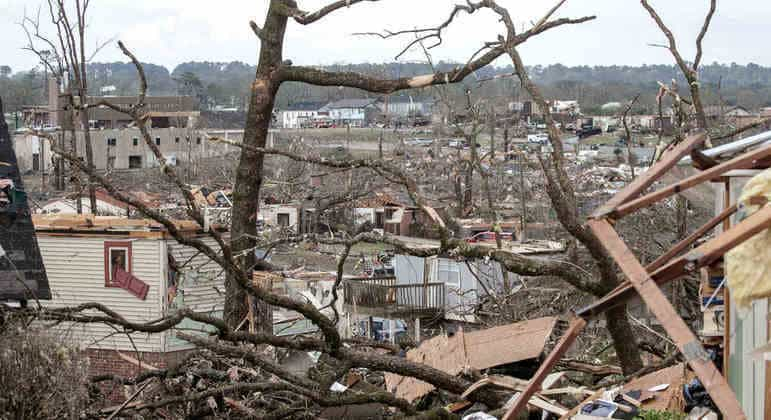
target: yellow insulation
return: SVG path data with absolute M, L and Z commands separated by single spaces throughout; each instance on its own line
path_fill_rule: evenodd
M 771 297 L 771 229 L 766 229 L 725 254 L 725 259 L 727 280 L 732 300 L 739 308 L 748 308 L 755 299 Z M 754 197 L 765 197 L 771 204 L 771 169 L 767 169 L 754 177 L 746 184 L 739 199 L 739 209 L 736 217 L 741 221 L 753 214 L 761 208 L 756 198 L 751 205 L 750 200 Z

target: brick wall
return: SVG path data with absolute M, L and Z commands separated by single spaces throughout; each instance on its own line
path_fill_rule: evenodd
M 93 349 L 87 349 L 85 352 L 90 362 L 90 375 L 101 375 L 110 374 L 125 377 L 133 377 L 145 370 L 141 367 L 120 357 L 117 350 Z M 159 369 L 171 367 L 182 361 L 191 350 L 178 351 L 162 353 L 158 352 L 138 352 L 120 351 L 125 355 Z M 110 381 L 104 381 L 100 387 L 108 400 L 115 402 L 121 402 L 127 397 L 124 386 Z

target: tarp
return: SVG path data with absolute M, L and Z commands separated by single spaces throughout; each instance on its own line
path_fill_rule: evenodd
M 7 125 L 3 116 L 2 102 L 0 98 L 0 186 L 2 199 L 0 203 L 0 301 L 9 300 L 50 299 L 51 295 L 45 270 L 36 238 L 35 231 L 31 218 L 30 212 Z
M 771 229 L 766 229 L 728 252 L 725 257 L 727 281 L 731 294 L 732 299 L 739 308 L 748 308 L 754 299 L 771 297 L 771 264 Z M 742 220 L 752 215 L 771 201 L 771 169 L 767 169 L 751 179 L 744 187 L 738 203 L 737 219 Z

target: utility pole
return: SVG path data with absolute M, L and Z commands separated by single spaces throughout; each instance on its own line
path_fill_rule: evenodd
M 510 160 L 509 159 L 508 153 L 509 151 L 509 123 L 507 119 L 504 124 L 503 140 L 504 144 L 504 161 Z
M 383 139 L 384 135 L 383 130 L 385 129 L 381 129 L 381 131 L 379 135 L 378 148 L 378 156 L 381 161 L 383 158 Z
M 350 121 L 346 126 L 346 148 L 349 153 L 350 153 L 351 139 L 351 128 Z
M 521 218 L 521 227 L 520 241 L 523 242 L 526 240 L 526 217 L 527 209 L 525 197 L 525 182 L 524 173 L 525 159 L 524 152 L 520 151 L 519 155 L 520 157 L 520 163 L 519 167 L 520 171 L 520 186 Z

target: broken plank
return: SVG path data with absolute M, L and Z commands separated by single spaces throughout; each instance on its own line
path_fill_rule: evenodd
M 747 419 L 733 391 L 729 386 L 725 379 L 715 367 L 708 355 L 697 338 L 672 306 L 658 286 L 610 224 L 607 220 L 591 220 L 588 225 L 616 262 L 656 317 L 676 344 L 690 366 L 697 375 L 717 406 L 728 419 Z
M 616 194 L 602 206 L 593 213 L 592 218 L 602 218 L 606 217 L 615 211 L 617 207 L 638 196 L 645 190 L 658 180 L 662 175 L 677 164 L 680 160 L 702 144 L 707 138 L 706 133 L 703 132 L 690 136 L 670 150 L 669 152 L 665 152 L 660 160 L 645 172 L 641 174 L 631 183 Z
M 528 404 L 541 409 L 557 415 L 561 416 L 570 411 L 566 408 L 551 402 L 545 400 L 536 395 L 531 398 L 528 402 Z
M 517 413 L 525 407 L 529 399 L 537 392 L 541 389 L 541 385 L 548 374 L 567 351 L 583 329 L 587 323 L 585 319 L 578 317 L 574 317 L 571 321 L 567 330 L 551 352 L 544 361 L 519 397 L 502 418 L 504 420 L 512 420 L 516 417 Z
M 153 371 L 157 371 L 160 369 L 148 363 L 143 362 L 125 354 L 121 352 L 118 352 L 119 357 L 120 357 L 126 361 L 135 365 L 143 369 Z
M 771 145 L 761 148 L 741 155 L 737 157 L 675 183 L 657 190 L 639 198 L 631 200 L 620 205 L 611 212 L 610 216 L 616 219 L 620 218 L 639 209 L 650 205 L 667 197 L 681 192 L 699 184 L 719 177 L 724 173 L 730 170 L 737 169 L 743 169 L 752 167 L 756 161 L 771 156 Z
M 467 399 L 469 395 L 481 388 L 488 385 L 492 385 L 511 390 L 520 391 L 524 390 L 527 385 L 527 381 L 526 381 L 511 377 L 497 376 L 491 376 L 482 379 L 469 386 L 460 397 L 462 399 Z
M 569 419 L 574 415 L 578 413 L 583 406 L 592 401 L 602 396 L 606 388 L 601 388 L 593 393 L 588 397 L 580 403 L 571 409 L 565 414 L 561 416 L 559 420 L 565 420 Z

